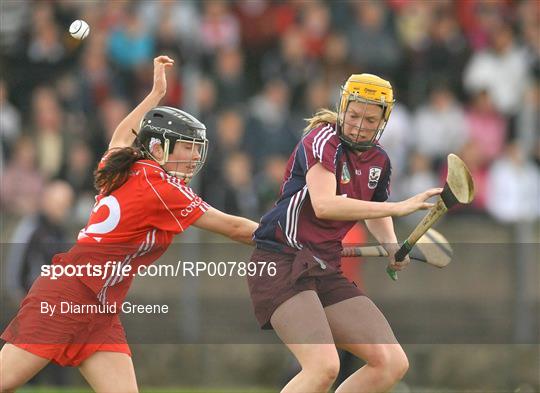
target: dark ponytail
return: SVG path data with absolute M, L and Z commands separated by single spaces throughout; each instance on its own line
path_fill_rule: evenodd
M 131 166 L 137 161 L 145 158 L 141 149 L 137 147 L 125 147 L 109 152 L 104 160 L 104 165 L 100 168 L 96 169 L 94 173 L 94 185 L 97 190 L 104 195 L 108 195 L 124 184 L 127 180 Z

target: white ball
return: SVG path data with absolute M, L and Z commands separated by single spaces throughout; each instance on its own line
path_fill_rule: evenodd
M 70 26 L 69 31 L 72 37 L 73 37 L 78 40 L 82 40 L 86 38 L 88 36 L 90 29 L 89 25 L 83 20 L 75 20 Z

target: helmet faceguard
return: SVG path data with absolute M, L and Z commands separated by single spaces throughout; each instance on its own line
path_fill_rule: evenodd
M 206 137 L 206 127 L 201 122 L 191 115 L 185 112 L 175 108 L 164 106 L 159 106 L 149 111 L 144 117 L 138 137 L 140 143 L 143 151 L 146 156 L 156 161 L 162 166 L 167 164 L 176 163 L 176 170 L 167 170 L 169 174 L 185 181 L 186 183 L 201 170 L 205 162 L 208 150 L 208 140 Z M 173 153 L 177 143 L 187 143 L 191 144 L 191 149 L 190 159 L 184 160 L 169 160 L 169 156 Z M 152 152 L 156 145 L 161 145 L 163 152 L 162 158 L 158 159 Z M 195 149 L 200 158 L 197 160 L 192 159 L 195 155 Z M 181 167 L 188 168 L 185 172 Z
M 393 92 L 391 84 L 387 81 L 377 76 L 370 74 L 353 74 L 348 79 L 344 86 L 341 87 L 340 101 L 338 107 L 338 112 L 337 129 L 339 137 L 344 144 L 351 149 L 362 152 L 368 150 L 377 144 L 385 128 L 394 104 Z M 370 141 L 356 141 L 343 134 L 345 117 L 351 101 L 359 102 L 364 104 L 362 116 L 360 123 L 361 128 L 368 105 L 372 104 L 380 106 L 383 112 L 375 133 Z

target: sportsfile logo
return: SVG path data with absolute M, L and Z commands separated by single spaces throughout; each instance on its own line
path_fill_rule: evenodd
M 202 276 L 215 277 L 228 277 L 263 276 L 261 275 L 274 276 L 277 274 L 277 267 L 276 262 L 268 261 L 251 261 L 247 262 L 241 261 L 179 261 L 175 264 L 162 264 L 140 265 L 135 268 L 131 265 L 124 265 L 118 261 L 107 261 L 104 265 L 87 263 L 78 265 L 43 265 L 41 268 L 41 277 L 48 277 L 52 280 L 56 280 L 63 276 L 70 277 L 97 277 L 104 280 L 108 277 L 113 276 L 121 276 L 126 277 L 130 276 L 165 277 L 198 277 Z
M 124 265 L 119 261 L 107 261 L 104 265 L 90 263 L 73 265 L 69 264 L 63 265 L 58 264 L 50 265 L 41 265 L 41 277 L 50 277 L 51 280 L 56 280 L 60 277 L 64 276 L 71 277 L 100 277 L 104 279 L 110 275 L 115 275 L 124 276 L 135 275 L 131 273 L 132 267 L 131 265 Z

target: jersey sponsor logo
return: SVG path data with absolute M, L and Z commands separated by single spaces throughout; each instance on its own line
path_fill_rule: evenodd
M 343 163 L 343 164 L 341 176 L 341 184 L 346 184 L 350 182 L 351 178 L 346 162 Z
M 369 189 L 374 189 L 376 188 L 382 172 L 382 169 L 379 167 L 370 167 L 369 171 L 368 184 Z
M 202 204 L 202 199 L 198 196 L 195 197 L 195 198 L 187 207 L 183 208 L 180 212 L 180 216 L 185 218 L 186 217 L 192 213 L 198 206 Z
M 362 175 L 362 173 L 361 169 L 355 169 L 355 174 L 358 176 Z

